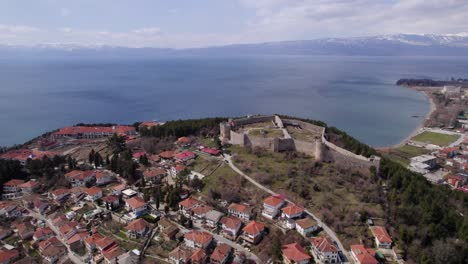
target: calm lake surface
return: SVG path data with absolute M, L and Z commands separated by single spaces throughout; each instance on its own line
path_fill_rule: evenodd
M 468 77 L 468 59 L 451 57 L 426 58 L 376 57 L 275 57 L 219 58 L 165 58 L 146 60 L 111 59 L 93 60 L 0 60 L 0 145 L 6 146 L 26 141 L 47 131 L 81 122 L 92 123 L 102 122 L 131 123 L 137 121 L 182 119 L 213 116 L 237 116 L 249 114 L 264 114 L 279 113 L 322 120 L 340 128 L 364 142 L 374 146 L 384 146 L 397 143 L 406 137 L 419 126 L 424 117 L 413 119 L 414 115 L 425 116 L 430 108 L 427 98 L 421 93 L 393 85 L 400 78 L 425 77 L 445 79 L 452 77 Z

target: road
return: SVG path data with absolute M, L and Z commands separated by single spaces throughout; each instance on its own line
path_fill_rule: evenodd
M 84 264 L 86 263 L 76 256 L 70 248 L 68 244 L 61 237 L 59 231 L 55 226 L 50 223 L 50 220 L 39 214 L 29 209 L 27 209 L 32 217 L 45 222 L 49 228 L 53 231 L 59 240 L 66 246 L 67 250 L 67 254 L 69 258 L 73 263 L 78 264 Z
M 341 242 L 335 232 L 329 227 L 320 219 L 315 215 L 313 213 L 306 209 L 305 212 L 313 218 L 318 224 L 337 245 L 339 249 L 346 257 L 349 260 L 348 252 L 345 250 Z M 244 177 L 247 180 L 253 184 L 260 189 L 268 193 L 273 195 L 276 194 L 274 191 L 262 185 L 247 175 L 234 165 L 232 161 L 232 156 L 225 154 L 224 155 L 225 159 L 230 167 L 237 173 Z M 286 198 L 285 200 L 289 203 L 294 203 L 294 202 Z

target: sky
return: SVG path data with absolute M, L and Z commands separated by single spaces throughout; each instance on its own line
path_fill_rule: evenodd
M 200 47 L 244 43 L 257 43 L 275 41 L 346 37 L 355 37 L 401 33 L 418 34 L 456 34 L 468 32 L 468 0 L 0 0 L 0 44 L 23 45 L 54 44 L 107 45 L 137 47 L 156 47 L 179 48 Z

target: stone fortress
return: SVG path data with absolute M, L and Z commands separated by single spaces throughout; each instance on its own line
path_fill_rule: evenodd
M 260 147 L 274 152 L 291 151 L 297 151 L 314 157 L 316 161 L 331 162 L 335 162 L 347 168 L 357 168 L 368 169 L 374 165 L 378 171 L 380 163 L 380 157 L 372 156 L 369 158 L 355 154 L 332 143 L 327 140 L 325 134 L 325 127 L 318 126 L 313 124 L 298 120 L 281 118 L 277 115 L 271 116 L 255 115 L 257 116 L 248 116 L 243 118 L 233 119 L 220 123 L 220 138 L 223 143 L 251 147 Z

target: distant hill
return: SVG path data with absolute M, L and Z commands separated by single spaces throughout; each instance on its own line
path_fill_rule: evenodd
M 76 45 L 62 44 L 27 46 L 0 45 L 0 58 L 60 57 L 137 57 L 146 58 L 164 56 L 231 56 L 254 55 L 330 55 L 337 56 L 341 55 L 350 56 L 468 56 L 468 33 L 455 35 L 414 35 L 404 34 L 351 38 L 335 38 L 261 43 L 253 44 L 238 44 L 212 47 L 184 49 L 156 48 L 134 48 L 99 45 Z

